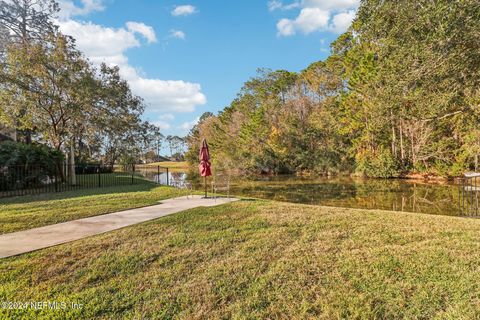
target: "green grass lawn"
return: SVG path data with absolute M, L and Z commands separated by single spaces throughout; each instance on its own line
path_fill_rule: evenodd
M 145 179 L 137 174 L 132 176 L 132 174 L 128 172 L 113 172 L 113 173 L 91 174 L 76 174 L 76 184 L 83 187 L 94 187 L 101 186 L 99 187 L 126 185 L 132 184 L 143 183 Z
M 170 168 L 168 169 L 172 172 L 183 172 L 188 171 L 188 163 L 185 161 L 178 162 L 170 161 L 166 161 L 162 162 L 158 162 L 149 164 L 146 166 L 151 166 L 155 167 L 156 166 L 160 166 L 166 168 Z
M 156 204 L 160 200 L 180 195 L 179 191 L 170 187 L 158 187 L 154 184 L 139 180 L 135 185 L 124 185 L 90 189 L 82 189 L 64 192 L 0 199 L 0 234 L 12 232 L 87 217 L 133 208 Z
M 194 209 L 101 235 L 16 257 L 0 260 L 0 301 L 42 301 L 76 303 L 84 305 L 82 309 L 48 310 L 0 310 L 0 318 L 20 318 L 24 316 L 49 319 L 103 318 L 216 319 L 309 318 L 313 319 L 358 318 L 460 319 L 475 318 L 480 312 L 480 220 L 395 212 L 322 207 L 256 200 L 238 202 L 218 207 Z

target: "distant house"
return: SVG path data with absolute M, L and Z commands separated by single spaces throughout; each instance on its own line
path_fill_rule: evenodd
M 14 129 L 7 128 L 4 126 L 0 125 L 0 143 L 6 141 L 16 141 L 17 139 L 16 134 L 16 130 Z

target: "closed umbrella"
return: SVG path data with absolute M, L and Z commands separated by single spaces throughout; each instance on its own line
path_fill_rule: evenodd
M 207 190 L 206 177 L 210 176 L 212 175 L 211 170 L 210 157 L 209 152 L 208 145 L 205 139 L 203 139 L 202 144 L 200 149 L 199 158 L 200 162 L 199 167 L 200 174 L 205 180 L 205 199 L 207 196 Z

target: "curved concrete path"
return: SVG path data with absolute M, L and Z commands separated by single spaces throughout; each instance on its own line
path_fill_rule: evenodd
M 151 220 L 178 212 L 198 207 L 206 207 L 219 205 L 239 200 L 235 198 L 202 199 L 200 196 L 190 196 L 189 198 L 182 197 L 164 200 L 158 205 L 134 209 L 91 217 L 22 231 L 0 235 L 0 258 L 4 258 L 80 239 Z

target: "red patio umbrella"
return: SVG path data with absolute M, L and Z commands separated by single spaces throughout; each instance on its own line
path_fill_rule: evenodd
M 203 139 L 202 144 L 200 149 L 199 158 L 200 162 L 199 167 L 200 175 L 205 178 L 205 197 L 207 197 L 207 190 L 206 177 L 212 175 L 211 171 L 211 167 L 209 151 L 208 146 L 206 139 Z

